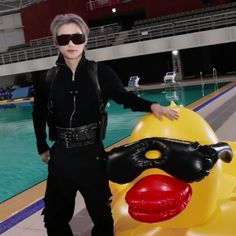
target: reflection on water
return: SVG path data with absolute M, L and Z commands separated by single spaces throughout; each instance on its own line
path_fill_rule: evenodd
M 185 104 L 184 91 L 182 86 L 173 86 L 165 88 L 165 99 L 170 102 L 173 101 L 177 104 L 182 105 L 180 104 Z

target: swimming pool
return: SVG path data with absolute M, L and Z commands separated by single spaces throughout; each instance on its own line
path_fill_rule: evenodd
M 36 149 L 31 114 L 31 107 L 28 102 L 28 106 L 6 106 L 0 110 L 0 202 L 1 202 L 23 191 L 44 180 L 47 176 L 47 166 L 40 160 Z M 179 87 L 145 91 L 138 91 L 139 96 L 153 101 L 157 101 L 163 105 L 168 105 L 170 100 L 174 100 L 177 104 L 186 106 L 187 105 L 210 93 L 216 89 L 215 85 L 205 85 L 203 89 L 202 86 L 197 86 Z M 109 115 L 107 134 L 104 144 L 108 146 L 117 141 L 129 135 L 133 126 L 144 113 L 140 112 L 132 112 L 128 109 L 124 110 L 122 106 L 110 101 L 107 108 Z M 219 84 L 219 87 L 223 86 L 225 84 Z

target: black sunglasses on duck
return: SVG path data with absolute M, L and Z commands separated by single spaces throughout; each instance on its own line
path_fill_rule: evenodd
M 73 34 L 65 34 L 59 35 L 56 37 L 57 43 L 59 46 L 63 46 L 68 45 L 71 40 L 74 44 L 80 45 L 78 44 L 83 44 L 85 41 L 85 36 L 84 34 L 80 34 L 77 33 Z

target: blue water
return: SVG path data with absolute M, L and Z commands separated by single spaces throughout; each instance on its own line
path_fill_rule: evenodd
M 0 202 L 36 184 L 41 180 L 45 179 L 47 172 L 46 167 L 40 160 L 35 147 L 35 141 L 32 124 L 31 115 L 31 109 L 13 108 L 7 109 L 0 109 Z
M 42 181 L 47 177 L 47 166 L 41 161 L 37 152 L 36 148 L 31 115 L 31 106 L 29 102 L 27 106 L 23 106 L 9 107 L 5 106 L 0 109 L 0 202 L 4 201 Z M 105 147 L 129 135 L 135 124 L 144 113 L 140 112 L 133 112 L 128 109 L 124 110 L 122 106 L 110 101 L 106 109 L 107 109 L 109 115 L 106 139 L 104 141 Z M 210 93 L 216 88 L 212 85 L 204 85 L 204 92 L 201 86 L 193 86 L 182 88 L 171 89 L 153 90 L 147 92 L 143 91 L 138 91 L 138 95 L 152 101 L 157 101 L 163 105 L 168 105 L 171 99 L 177 103 L 185 106 Z

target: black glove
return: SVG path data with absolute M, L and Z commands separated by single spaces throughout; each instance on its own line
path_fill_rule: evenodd
M 146 138 L 130 144 L 115 148 L 108 152 L 106 163 L 107 172 L 110 180 L 119 184 L 130 182 L 143 172 L 145 169 L 152 168 L 159 168 L 173 176 L 188 182 L 199 181 L 209 174 L 210 169 L 212 168 L 219 158 L 226 162 L 231 162 L 233 154 L 230 146 L 226 143 L 220 142 L 216 144 L 208 145 L 201 145 L 197 142 L 183 141 L 174 139 L 162 138 Z M 161 154 L 160 158 L 152 159 L 145 158 L 145 153 L 150 150 L 158 150 Z

